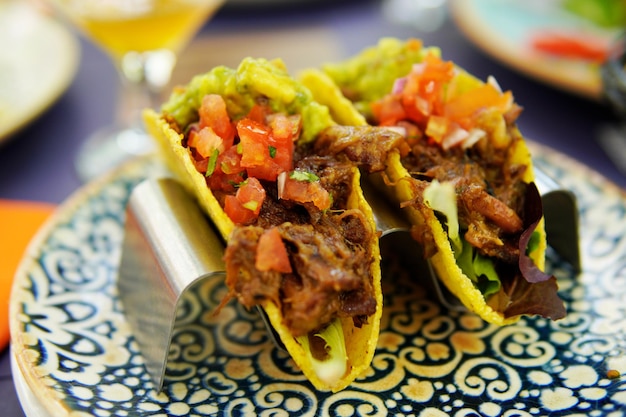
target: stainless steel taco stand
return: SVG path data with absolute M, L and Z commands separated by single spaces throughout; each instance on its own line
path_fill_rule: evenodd
M 224 245 L 194 199 L 173 179 L 150 179 L 135 187 L 127 204 L 125 230 L 118 279 L 118 290 L 125 314 L 145 361 L 146 366 L 158 391 L 163 387 L 169 349 L 176 323 L 177 306 L 184 292 L 204 278 L 217 275 L 225 276 L 223 258 Z M 381 245 L 390 244 L 395 250 L 407 250 L 406 258 L 415 260 L 414 273 L 427 277 L 442 305 L 451 310 L 465 310 L 464 306 L 441 286 L 430 264 L 414 254 L 419 250 L 409 234 L 410 226 L 398 208 L 393 207 L 380 193 L 374 192 L 370 183 L 363 181 L 364 192 L 375 214 L 377 227 L 381 232 Z M 578 242 L 578 216 L 575 198 L 571 192 L 562 189 L 551 178 L 539 171 L 537 177 L 537 184 L 542 195 L 548 240 L 556 252 L 573 265 L 576 270 L 580 270 L 580 256 Z M 261 308 L 259 308 L 270 338 L 280 348 L 285 349 Z
M 579 213 L 576 198 L 573 192 L 562 188 L 558 182 L 541 170 L 535 167 L 535 183 L 542 197 L 547 242 L 564 260 L 570 264 L 577 273 L 581 271 L 581 260 L 579 236 Z
M 125 232 L 118 278 L 118 289 L 126 317 L 138 344 L 147 368 L 158 391 L 162 389 L 170 344 L 176 321 L 177 306 L 182 294 L 195 283 L 204 278 L 218 274 L 224 275 L 223 251 L 225 246 L 213 230 L 197 204 L 179 183 L 171 179 L 145 180 L 134 188 L 127 204 Z
M 431 264 L 421 256 L 422 250 L 419 245 L 410 235 L 411 225 L 400 208 L 390 203 L 391 196 L 385 199 L 375 184 L 383 179 L 377 175 L 372 175 L 369 180 L 361 182 L 364 196 L 372 208 L 377 229 L 381 232 L 380 240 L 381 252 L 385 253 L 385 248 L 389 247 L 407 263 L 407 267 L 420 278 L 426 278 L 425 284 L 429 284 L 434 291 L 441 304 L 449 310 L 458 311 L 466 311 L 466 307 L 444 287 L 440 285 L 435 272 Z

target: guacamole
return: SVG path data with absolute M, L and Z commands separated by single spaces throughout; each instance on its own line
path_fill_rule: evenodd
M 420 40 L 414 39 L 404 41 L 394 38 L 381 38 L 377 45 L 366 49 L 349 59 L 338 63 L 329 63 L 322 66 L 322 70 L 339 85 L 345 96 L 350 99 L 360 112 L 365 115 L 370 115 L 369 103 L 387 94 L 392 90 L 395 80 L 409 73 L 413 65 L 422 61 L 424 56 L 429 52 L 440 55 L 440 50 L 434 47 L 424 48 Z
M 195 76 L 186 87 L 175 89 L 168 101 L 164 103 L 161 109 L 163 113 L 173 118 L 183 128 L 197 120 L 199 108 L 203 97 L 208 94 L 218 94 L 225 99 L 229 115 L 234 120 L 244 117 L 259 99 L 268 99 L 273 111 L 291 114 L 300 114 L 302 118 L 302 134 L 299 142 L 310 142 L 325 128 L 335 123 L 332 119 L 327 107 L 315 102 L 309 89 L 291 77 L 288 73 L 282 60 L 272 60 L 245 58 L 237 69 L 221 66 L 216 67 L 207 73 Z

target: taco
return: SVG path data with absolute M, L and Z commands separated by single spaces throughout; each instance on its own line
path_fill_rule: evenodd
M 303 373 L 318 390 L 342 390 L 369 367 L 377 344 L 382 305 L 378 239 L 372 212 L 361 191 L 359 165 L 337 155 L 316 156 L 311 145 L 324 130 L 336 124 L 326 107 L 314 101 L 309 90 L 289 75 L 282 61 L 245 58 L 236 69 L 221 66 L 193 78 L 187 86 L 177 88 L 162 106 L 160 113 L 150 110 L 145 111 L 146 127 L 156 139 L 169 167 L 194 194 L 226 242 L 225 259 L 228 294 L 224 302 L 234 297 L 247 308 L 262 307 L 285 347 Z
M 341 124 L 358 126 L 366 124 L 392 129 L 404 138 L 394 152 L 388 154 L 384 174 L 378 179 L 404 209 L 412 224 L 411 235 L 419 242 L 440 280 L 465 306 L 488 322 L 500 325 L 516 322 L 522 315 L 538 315 L 552 319 L 564 318 L 565 312 L 555 277 L 544 273 L 546 244 L 541 198 L 535 185 L 531 155 L 516 124 L 521 108 L 514 101 L 511 92 L 504 92 L 491 76 L 485 83 L 443 58 L 438 48 L 425 48 L 420 41 L 385 38 L 377 44 L 346 60 L 303 72 L 300 80 L 314 92 L 333 91 L 314 98 L 331 108 L 331 112 Z M 344 135 L 338 135 L 340 147 L 349 142 Z M 343 99 L 325 100 L 334 95 Z M 352 103 L 352 109 L 346 108 L 346 102 Z

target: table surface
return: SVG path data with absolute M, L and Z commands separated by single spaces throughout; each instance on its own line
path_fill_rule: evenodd
M 524 109 L 519 121 L 519 127 L 525 136 L 555 149 L 591 167 L 622 188 L 626 187 L 626 177 L 613 165 L 596 140 L 598 128 L 617 122 L 611 112 L 600 103 L 565 92 L 531 79 L 492 59 L 467 40 L 449 18 L 435 32 L 421 32 L 413 28 L 396 24 L 385 19 L 379 1 L 345 0 L 341 2 L 331 1 L 301 2 L 295 7 L 256 9 L 239 5 L 227 6 L 204 28 L 181 59 L 177 75 L 181 79 L 205 62 L 221 63 L 223 57 L 230 59 L 238 58 L 238 51 L 233 45 L 242 47 L 240 53 L 271 54 L 273 50 L 293 54 L 306 52 L 299 64 L 318 57 L 312 48 L 325 58 L 345 57 L 375 43 L 381 36 L 420 37 L 426 45 L 441 46 L 444 58 L 452 60 L 481 78 L 493 75 L 504 89 L 513 91 L 516 100 Z M 113 67 L 102 52 L 81 38 L 81 60 L 75 79 L 65 94 L 43 115 L 0 147 L 0 198 L 60 203 L 82 186 L 74 170 L 73 160 L 80 145 L 91 132 L 113 121 L 118 78 Z M 12 382 L 8 348 L 0 356 L 0 401 L 3 405 L 3 416 L 23 416 Z M 202 61 L 193 53 L 199 46 L 212 49 L 206 61 Z M 298 36 L 283 36 L 293 33 Z

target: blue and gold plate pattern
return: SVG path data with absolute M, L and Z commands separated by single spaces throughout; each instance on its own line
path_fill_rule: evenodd
M 286 353 L 274 346 L 258 314 L 230 301 L 217 316 L 212 311 L 227 291 L 218 277 L 200 283 L 185 295 L 169 355 L 166 384 L 162 392 L 156 392 L 125 317 L 117 292 L 116 280 L 124 227 L 125 204 L 133 187 L 148 176 L 160 175 L 162 167 L 152 158 L 132 162 L 108 177 L 86 186 L 65 202 L 33 241 L 16 275 L 10 306 L 14 370 L 40 406 L 53 416 L 207 416 L 211 415 L 316 416 L 516 416 L 626 416 L 626 267 L 626 200 L 619 189 L 587 168 L 547 148 L 531 143 L 536 164 L 577 195 L 581 222 L 582 273 L 577 274 L 553 252 L 548 255 L 547 268 L 556 275 L 569 315 L 556 323 L 542 318 L 525 318 L 515 325 L 495 328 L 472 314 L 446 310 L 424 283 L 424 279 L 385 258 L 384 289 L 385 304 L 377 352 L 369 371 L 348 388 L 335 394 L 316 391 L 300 373 Z M 31 406 L 23 401 L 27 415 Z

